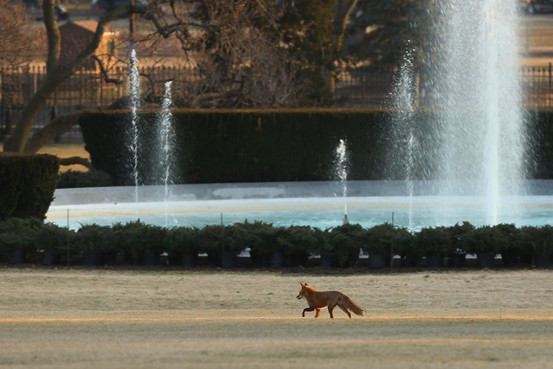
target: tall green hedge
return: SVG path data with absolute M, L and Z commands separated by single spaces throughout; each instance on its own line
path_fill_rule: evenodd
M 349 180 L 394 179 L 402 178 L 402 168 L 391 166 L 393 156 L 402 157 L 401 147 L 394 147 L 390 139 L 392 111 L 361 109 L 283 109 L 279 110 L 178 110 L 173 112 L 176 146 L 172 164 L 173 179 L 177 183 L 250 182 L 327 180 L 333 178 L 334 153 L 340 139 L 346 139 L 349 153 Z M 123 111 L 85 112 L 79 122 L 94 167 L 110 174 L 116 185 L 134 184 L 132 176 L 133 158 L 130 148 L 132 143 L 130 113 Z M 553 112 L 545 111 L 528 113 L 528 127 L 533 144 L 528 156 L 532 178 L 553 178 Z M 138 173 L 142 184 L 161 184 L 163 166 L 155 153 L 159 151 L 157 112 L 149 111 L 140 113 L 139 128 Z M 414 117 L 418 141 L 428 148 L 438 147 L 436 129 L 430 126 L 432 111 L 418 111 Z M 427 169 L 439 167 L 430 163 L 438 158 L 429 149 L 427 155 L 417 159 L 420 168 L 411 171 L 423 179 L 433 178 Z
M 54 156 L 48 155 L 22 155 L 16 154 L 0 153 L 0 220 L 6 219 L 10 217 L 27 218 L 37 218 L 44 219 L 46 213 L 52 201 L 57 179 L 57 174 L 59 167 L 58 159 Z
M 528 140 L 532 144 L 528 146 L 528 160 L 527 164 L 530 170 L 530 176 L 539 179 L 553 179 L 553 111 L 547 110 L 531 111 L 527 113 L 527 124 Z
M 291 109 L 287 110 L 180 110 L 173 112 L 176 141 L 173 168 L 175 183 L 251 182 L 326 180 L 333 178 L 334 153 L 340 139 L 347 139 L 349 158 L 349 179 L 376 179 L 384 176 L 385 162 L 385 153 L 378 144 L 389 120 L 389 113 L 384 111 L 353 109 Z M 130 113 L 121 111 L 83 113 L 80 123 L 87 149 L 90 153 L 93 166 L 110 174 L 116 185 L 127 185 L 135 183 L 132 177 L 133 158 L 130 148 L 132 143 Z M 157 112 L 143 112 L 140 116 L 139 126 L 140 136 L 138 155 L 140 184 L 158 184 L 162 177 L 161 168 L 155 152 L 161 150 L 156 146 L 157 124 Z

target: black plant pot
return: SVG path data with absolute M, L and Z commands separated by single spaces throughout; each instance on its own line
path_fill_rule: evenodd
M 300 251 L 296 251 L 289 255 L 289 265 L 294 267 L 303 266 L 307 266 L 309 258 L 309 254 L 306 252 Z
M 489 268 L 488 269 L 493 267 L 495 262 L 495 253 L 489 252 L 484 252 L 480 253 L 477 253 L 477 262 L 479 267 L 485 269 Z
M 142 257 L 143 265 L 146 266 L 155 266 L 158 264 L 159 260 L 159 253 L 149 250 L 143 253 Z
M 441 254 L 437 253 L 433 253 L 428 255 L 427 256 L 427 267 L 430 268 L 439 268 L 443 266 L 443 257 Z
M 59 263 L 59 258 L 60 258 L 58 254 L 52 250 L 46 250 L 43 252 L 42 259 L 42 264 L 48 266 L 54 265 Z
M 380 254 L 369 254 L 368 263 L 369 270 L 370 269 L 381 269 L 385 268 L 386 264 L 386 258 L 384 255 Z
M 320 266 L 323 268 L 332 268 L 336 267 L 337 263 L 336 257 L 333 255 L 326 255 L 324 254 L 320 256 Z
M 359 249 L 353 249 L 348 252 L 348 256 L 347 260 L 346 260 L 340 264 L 340 267 L 345 268 L 353 267 L 356 266 L 359 259 L 359 255 L 360 251 Z
M 99 266 L 103 265 L 103 258 L 101 253 L 92 251 L 90 252 L 84 252 L 83 255 L 83 265 L 88 266 Z
M 16 248 L 11 250 L 10 257 L 10 263 L 13 264 L 20 264 L 24 263 L 26 258 L 26 251 L 20 248 Z
M 265 252 L 259 251 L 255 249 L 251 249 L 250 252 L 250 257 L 251 265 L 255 268 L 260 268 L 269 266 L 270 264 L 271 255 Z
M 279 250 L 277 250 L 272 252 L 270 262 L 270 267 L 273 268 L 281 268 L 284 266 L 285 262 L 285 256 L 283 252 Z
M 546 254 L 534 254 L 534 266 L 537 268 L 549 268 L 551 264 L 551 259 L 550 255 Z
M 519 265 L 519 252 L 516 250 L 508 250 L 501 253 L 502 262 L 504 267 L 515 267 Z
M 419 256 L 405 256 L 401 258 L 400 265 L 403 267 L 419 267 L 421 263 L 421 257 Z
M 234 252 L 229 251 L 225 251 L 223 252 L 222 263 L 222 268 L 234 268 L 235 266 L 236 260 L 236 256 Z
M 466 254 L 454 254 L 450 256 L 449 262 L 451 267 L 458 268 L 464 268 L 466 264 Z
M 195 267 L 197 264 L 197 260 L 198 256 L 196 252 L 187 251 L 180 254 L 179 260 L 179 264 L 184 267 Z

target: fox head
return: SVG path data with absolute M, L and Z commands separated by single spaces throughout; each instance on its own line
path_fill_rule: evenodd
M 297 299 L 302 299 L 304 296 L 305 290 L 308 288 L 305 288 L 309 285 L 306 283 L 301 283 L 300 281 L 301 288 L 297 297 Z

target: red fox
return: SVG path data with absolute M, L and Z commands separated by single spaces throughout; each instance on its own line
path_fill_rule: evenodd
M 348 308 L 357 315 L 363 316 L 366 310 L 356 304 L 346 295 L 338 291 L 317 291 L 306 283 L 300 283 L 301 287 L 297 299 L 301 299 L 304 296 L 307 301 L 309 307 L 304 309 L 302 313 L 302 317 L 305 317 L 305 313 L 311 311 L 315 311 L 315 318 L 319 317 L 320 312 L 322 308 L 327 307 L 331 318 L 334 318 L 333 313 L 334 308 L 337 306 L 351 318 L 351 314 L 348 309 Z

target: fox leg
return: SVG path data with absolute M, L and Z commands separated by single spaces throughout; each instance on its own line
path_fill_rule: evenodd
M 305 317 L 305 313 L 308 312 L 313 311 L 316 309 L 314 308 L 305 308 L 302 313 L 302 317 Z
M 341 302 L 338 305 L 339 308 L 347 314 L 349 318 L 351 318 L 351 314 L 347 308 L 346 305 Z
M 320 308 L 316 308 L 315 310 L 316 314 L 315 312 L 315 318 L 318 318 L 320 314 L 321 309 Z
M 328 309 L 330 317 L 330 318 L 334 318 L 333 313 L 333 311 L 336 305 L 332 305 L 330 304 L 328 305 Z

